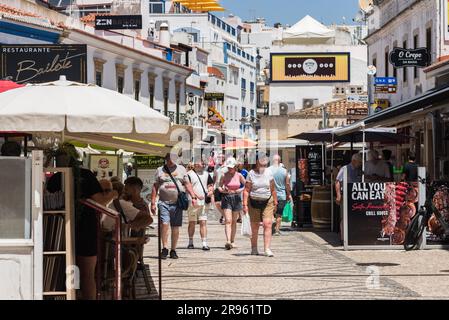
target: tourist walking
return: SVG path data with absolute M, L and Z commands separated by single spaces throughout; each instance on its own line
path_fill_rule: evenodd
M 151 212 L 156 215 L 156 199 L 159 194 L 158 210 L 162 223 L 161 227 L 162 239 L 162 244 L 163 248 L 160 254 L 162 259 L 166 259 L 169 253 L 168 248 L 169 224 L 171 228 L 171 243 L 170 258 L 175 259 L 179 259 L 176 251 L 179 235 L 179 229 L 182 225 L 183 208 L 181 208 L 179 198 L 182 202 L 183 193 L 187 191 L 191 197 L 193 202 L 197 200 L 187 176 L 187 171 L 183 166 L 175 164 L 178 158 L 177 154 L 167 154 L 165 158 L 165 165 L 158 168 L 155 177 L 155 182 L 153 186 L 151 200 Z
M 194 193 L 197 198 L 197 202 L 190 198 L 190 205 L 188 211 L 188 222 L 189 220 L 188 230 L 189 240 L 188 249 L 194 249 L 193 239 L 196 225 L 198 222 L 200 226 L 200 234 L 202 242 L 202 249 L 205 251 L 209 251 L 210 249 L 207 243 L 207 212 L 206 208 L 211 202 L 211 197 L 213 194 L 213 180 L 208 172 L 205 168 L 203 161 L 200 159 L 188 173 L 188 178 L 191 184 Z
M 224 212 L 221 206 L 222 196 L 219 190 L 219 183 L 223 175 L 227 172 L 227 168 L 224 164 L 224 155 L 220 153 L 217 157 L 217 163 L 214 172 L 214 192 L 213 201 L 214 205 L 220 214 L 221 216 L 219 222 L 224 225 Z
M 275 212 L 275 221 L 274 236 L 281 236 L 280 229 L 282 218 L 283 212 L 287 202 L 292 200 L 291 193 L 290 180 L 290 176 L 287 171 L 283 166 L 281 162 L 281 158 L 278 154 L 273 156 L 272 164 L 269 168 L 273 176 L 278 202 L 277 208 Z
M 272 229 L 273 217 L 276 208 L 278 204 L 277 196 L 274 179 L 271 171 L 267 168 L 268 160 L 265 156 L 259 157 L 258 155 L 254 169 L 249 172 L 243 198 L 243 212 L 250 216 L 252 234 L 251 241 L 251 255 L 258 255 L 258 233 L 260 225 L 260 222 L 263 222 L 264 238 L 264 255 L 268 257 L 272 257 L 274 256 L 271 250 Z
M 225 249 L 228 250 L 235 248 L 235 238 L 237 226 L 237 220 L 242 209 L 242 193 L 244 189 L 245 180 L 241 174 L 237 170 L 237 162 L 235 158 L 231 157 L 226 160 L 225 165 L 227 171 L 221 178 L 219 184 L 219 191 L 221 194 L 221 206 L 224 212 L 225 222 L 225 230 L 226 240 Z

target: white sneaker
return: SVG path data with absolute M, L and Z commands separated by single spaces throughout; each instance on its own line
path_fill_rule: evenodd
M 266 251 L 265 249 L 264 255 L 267 257 L 274 257 L 274 256 L 273 252 L 269 249 L 267 249 Z
M 251 255 L 259 255 L 259 253 L 257 248 L 252 248 Z

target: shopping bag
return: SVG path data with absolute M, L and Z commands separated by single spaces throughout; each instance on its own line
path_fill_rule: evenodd
M 282 221 L 285 222 L 291 222 L 293 219 L 293 209 L 291 201 L 287 202 L 284 208 L 282 217 Z
M 249 214 L 245 214 L 242 216 L 241 231 L 241 235 L 247 237 L 251 237 L 252 235 L 250 219 Z

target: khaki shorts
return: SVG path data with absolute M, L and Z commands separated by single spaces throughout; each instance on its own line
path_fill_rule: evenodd
M 207 214 L 205 206 L 200 206 L 196 207 L 190 206 L 187 211 L 188 217 L 188 221 L 191 222 L 203 221 L 207 221 Z
M 265 208 L 266 209 L 257 209 L 252 207 L 250 201 L 248 201 L 248 206 L 250 218 L 251 223 L 257 223 L 262 222 L 262 219 L 273 219 L 274 217 L 274 211 L 275 207 L 274 204 L 274 200 L 272 197 Z

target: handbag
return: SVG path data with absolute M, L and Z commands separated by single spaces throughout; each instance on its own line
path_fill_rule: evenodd
M 269 202 L 271 198 L 271 195 L 270 198 L 266 199 L 267 200 L 262 200 L 250 198 L 250 203 L 252 208 L 257 209 L 265 209 Z
M 283 212 L 282 218 L 282 222 L 291 222 L 293 219 L 293 208 L 292 203 L 290 200 L 285 206 Z
M 208 194 L 205 189 L 199 176 L 196 172 L 197 171 L 193 170 L 197 176 L 204 193 L 205 197 L 205 204 L 210 204 L 211 202 L 211 197 L 206 194 Z
M 187 195 L 186 192 L 182 192 L 179 187 L 176 181 L 173 177 L 168 167 L 166 166 L 164 166 L 164 170 L 167 172 L 174 183 L 176 187 L 178 192 L 177 203 L 177 207 L 182 210 L 187 210 L 189 206 L 189 200 Z

